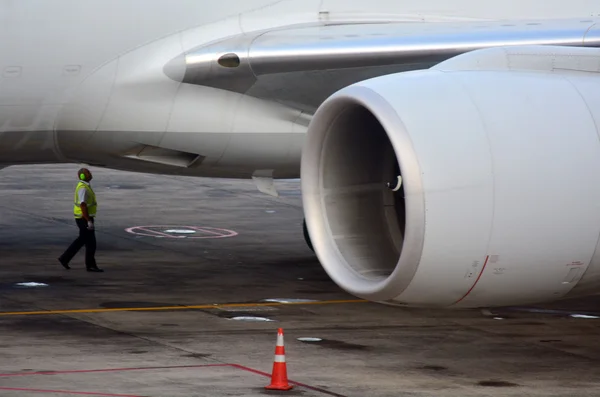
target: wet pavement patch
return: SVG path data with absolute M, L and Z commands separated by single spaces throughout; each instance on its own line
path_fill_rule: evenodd
M 513 313 L 514 318 L 518 313 L 522 316 L 526 315 L 530 318 L 535 317 L 541 318 L 549 316 L 556 317 L 582 319 L 600 319 L 600 313 L 592 311 L 580 310 L 565 310 L 547 309 L 532 307 L 507 307 L 498 310 L 493 314 L 508 318 L 504 313 L 509 312 Z
M 498 388 L 505 387 L 518 387 L 519 385 L 509 382 L 503 381 L 489 380 L 487 381 L 482 381 L 478 382 L 479 387 L 480 386 L 489 387 L 494 387 Z
M 299 340 L 300 342 L 308 344 L 313 344 L 317 346 L 327 348 L 339 350 L 352 350 L 356 351 L 363 350 L 368 350 L 369 348 L 368 346 L 357 344 L 349 343 L 341 341 L 327 339 L 323 339 L 317 342 L 313 341 L 307 341 Z
M 516 322 L 512 323 L 512 325 L 519 326 L 539 326 L 546 325 L 542 322 L 532 321 L 529 322 L 525 321 L 519 321 L 521 322 Z
M 257 306 L 259 307 L 216 307 L 215 309 L 197 310 L 220 318 L 237 321 L 264 322 L 276 322 L 276 319 L 270 318 L 280 309 L 266 306 L 264 307 Z
M 266 317 L 257 313 L 257 315 L 254 315 L 253 312 L 266 312 L 272 310 L 253 310 L 252 306 L 247 308 L 219 308 L 204 310 L 197 310 L 205 313 L 213 315 L 220 318 L 237 321 L 260 322 L 276 322 L 277 320 Z
M 225 190 L 215 189 L 212 190 L 209 190 L 204 193 L 203 192 L 204 196 L 212 198 L 216 198 L 235 197 L 236 193 Z
M 329 282 L 333 283 L 331 279 L 326 275 L 319 274 L 317 275 L 307 275 L 303 277 L 302 276 L 302 281 L 309 282 Z M 307 265 L 312 265 L 312 263 L 311 263 Z
M 22 334 L 24 333 L 41 335 L 45 338 L 62 337 L 70 339 L 74 338 L 89 339 L 104 339 L 109 336 L 114 336 L 114 331 L 108 330 L 89 323 L 72 318 L 63 316 L 44 317 L 32 316 L 23 316 L 25 317 L 4 318 L 0 319 L 0 324 L 2 327 L 3 331 L 15 330 Z
M 127 353 L 132 354 L 144 354 L 149 352 L 146 350 L 132 350 L 134 351 L 130 351 Z
M 208 358 L 212 356 L 212 354 L 195 353 L 191 353 L 189 354 L 185 354 L 181 356 L 183 357 L 190 358 L 203 359 Z
M 448 370 L 448 368 L 443 366 L 435 365 L 426 365 L 420 368 L 424 369 L 422 370 L 434 371 L 436 372 Z
M 279 309 L 275 307 L 267 306 L 252 306 L 250 307 L 217 307 L 218 310 L 228 312 L 248 313 L 261 312 L 275 312 L 279 311 Z
M 146 302 L 124 301 L 115 301 L 113 302 L 104 302 L 100 304 L 101 308 L 111 309 L 132 308 L 162 307 L 167 307 L 184 306 L 186 305 L 181 305 L 172 303 L 156 302 Z

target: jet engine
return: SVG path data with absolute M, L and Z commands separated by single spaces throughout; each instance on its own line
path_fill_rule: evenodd
M 534 303 L 555 300 L 582 291 L 596 290 L 600 285 L 600 75 L 583 71 L 438 68 L 390 75 L 367 80 L 342 89 L 324 101 L 310 123 L 301 166 L 303 198 L 306 220 L 315 252 L 330 277 L 343 289 L 360 298 L 389 304 L 428 307 L 486 307 Z M 396 181 L 399 175 L 402 181 L 401 189 L 390 189 L 387 183 Z

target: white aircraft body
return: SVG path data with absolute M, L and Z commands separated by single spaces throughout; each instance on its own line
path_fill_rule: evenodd
M 369 300 L 395 305 L 473 307 L 527 304 L 596 293 L 600 280 L 600 8 L 599 0 L 181 0 L 0 0 L 0 165 L 67 162 L 139 172 L 207 177 L 254 178 L 261 190 L 275 195 L 272 178 L 301 178 L 307 227 L 317 256 L 332 279 L 346 291 Z M 386 187 L 400 175 L 401 189 Z

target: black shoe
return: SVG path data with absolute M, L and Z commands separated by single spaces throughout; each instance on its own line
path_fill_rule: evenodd
M 88 267 L 87 270 L 89 272 L 104 272 L 104 270 L 97 267 Z
M 63 267 L 68 270 L 70 269 L 70 266 L 65 262 L 59 258 L 58 260 Z

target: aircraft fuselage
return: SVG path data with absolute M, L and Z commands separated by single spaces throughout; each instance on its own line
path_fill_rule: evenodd
M 360 1 L 322 0 L 222 0 L 218 1 L 172 0 L 0 0 L 0 165 L 64 162 L 76 162 L 140 172 L 202 176 L 245 178 L 261 172 L 277 177 L 298 177 L 304 137 L 312 112 L 237 92 L 179 82 L 168 76 L 164 68 L 170 61 L 192 49 L 228 38 L 280 27 L 317 23 L 325 18 L 332 23 L 399 22 L 445 22 L 592 17 L 600 16 L 600 7 L 595 0 L 577 0 L 566 3 L 558 0 L 519 0 L 484 2 L 469 0 L 446 1 L 380 0 Z

